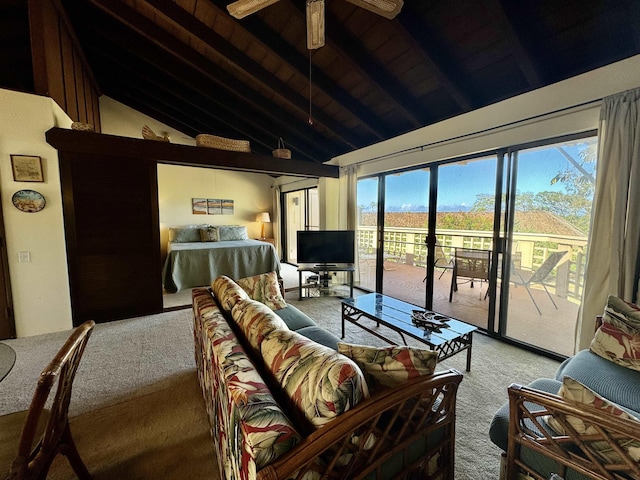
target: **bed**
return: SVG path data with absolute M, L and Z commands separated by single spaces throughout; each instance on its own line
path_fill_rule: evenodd
M 197 240 L 195 235 L 178 235 L 170 230 L 170 239 L 162 274 L 164 287 L 167 292 L 174 293 L 181 290 L 201 286 L 209 286 L 218 275 L 225 275 L 237 279 L 274 271 L 280 276 L 280 262 L 274 246 L 266 242 L 237 237 L 246 237 L 246 229 L 239 235 L 222 235 L 215 241 L 201 241 L 205 236 L 198 233 L 201 239 Z M 201 232 L 203 227 L 194 227 Z M 222 227 L 212 227 L 218 229 Z

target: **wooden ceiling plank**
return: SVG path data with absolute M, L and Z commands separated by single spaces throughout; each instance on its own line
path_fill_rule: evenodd
M 531 56 L 520 39 L 517 32 L 499 0 L 482 0 L 485 6 L 495 18 L 498 27 L 506 38 L 508 44 L 525 77 L 532 88 L 540 88 L 544 83 L 541 74 Z
M 168 35 L 165 35 L 146 19 L 135 17 L 142 29 L 151 31 L 148 35 L 136 33 L 169 54 L 173 59 L 179 59 L 224 90 L 231 99 L 235 99 L 238 110 L 246 111 L 246 104 L 252 109 L 263 113 L 271 120 L 270 125 L 278 125 L 286 132 L 295 132 L 299 136 L 304 138 L 319 151 L 329 152 L 329 156 L 334 156 L 345 151 L 332 145 L 330 140 L 322 136 L 302 122 L 296 122 L 291 116 L 289 112 L 282 112 L 279 106 L 272 102 L 263 98 L 260 94 L 240 83 L 231 75 L 218 67 L 209 60 Z M 149 49 L 143 52 L 139 50 L 140 38 L 135 36 L 132 30 L 124 27 L 118 28 L 122 24 L 113 18 L 117 25 L 111 25 L 106 30 L 106 34 L 115 42 L 126 48 L 135 50 L 140 58 L 145 57 L 149 59 L 154 53 Z M 184 70 L 184 66 L 177 65 L 173 68 L 164 67 L 165 71 L 170 72 Z M 105 23 L 100 21 L 98 25 L 91 25 L 92 29 L 101 30 Z M 163 58 L 156 61 L 156 66 L 162 66 L 168 60 Z M 278 132 L 273 132 L 279 136 L 285 136 Z M 81 18 L 84 13 L 80 12 Z
M 294 69 L 297 74 L 309 80 L 309 58 L 303 55 L 268 26 L 258 17 L 254 15 L 243 19 L 236 24 L 248 34 L 252 36 L 256 42 L 260 43 L 274 55 Z M 336 81 L 326 75 L 323 71 L 312 65 L 312 72 L 311 77 L 315 86 L 331 97 L 354 116 L 359 119 L 363 126 L 380 139 L 387 138 L 394 133 L 393 128 L 379 121 L 373 113 L 362 105 L 346 91 L 340 87 Z M 208 0 L 208 2 L 222 14 L 222 9 L 228 0 Z
M 426 24 L 420 21 L 420 15 L 410 10 L 406 4 L 396 18 L 412 48 L 432 70 L 443 86 L 463 111 L 469 111 L 477 106 L 472 97 L 462 86 L 461 76 L 456 70 L 452 62 L 448 61 L 444 56 L 442 48 L 436 44 L 434 36 L 430 34 L 429 30 Z
M 170 83 L 163 82 L 162 88 L 166 94 L 153 96 L 158 103 L 164 104 L 169 111 L 174 108 L 166 99 L 168 92 L 173 92 L 173 96 L 181 105 L 179 112 L 194 120 L 201 118 L 213 119 L 221 125 L 225 125 L 235 132 L 240 132 L 246 137 L 264 146 L 268 153 L 276 147 L 278 137 L 274 135 L 272 130 L 266 127 L 264 123 L 257 123 L 255 118 L 242 115 L 222 104 L 219 100 L 203 94 L 200 90 L 193 90 L 193 77 L 190 82 L 185 78 L 179 77 Z M 112 81 L 116 84 L 120 83 L 125 90 L 135 91 L 137 95 L 142 95 L 147 89 L 139 89 L 140 85 L 152 85 L 160 72 L 149 71 L 149 66 L 145 68 L 146 73 L 142 72 L 140 68 L 134 69 L 130 67 L 131 63 L 122 61 L 123 55 L 120 51 L 117 57 L 105 54 L 112 64 L 119 64 L 120 72 L 127 71 L 126 75 L 113 76 Z M 296 147 L 297 141 L 288 138 L 288 145 L 302 157 L 312 161 L 319 161 L 319 159 Z M 201 121 L 202 128 L 196 133 L 213 132 L 211 123 Z M 198 111 L 191 114 L 190 110 Z M 256 130 L 262 134 L 255 134 Z
M 286 175 L 316 178 L 320 177 L 339 178 L 339 167 L 302 161 L 298 162 L 242 152 L 235 152 L 202 147 L 197 147 L 96 133 L 78 131 L 54 127 L 46 132 L 46 141 L 60 151 L 105 155 L 105 151 L 114 156 L 129 158 L 139 161 L 152 161 L 163 163 L 259 173 Z
M 247 75 L 290 107 L 301 113 L 307 111 L 307 104 L 308 100 L 282 82 L 278 80 L 239 49 L 190 15 L 170 0 L 146 0 L 146 2 L 167 18 L 203 41 L 213 50 L 235 68 Z M 359 148 L 367 143 L 361 139 L 355 137 L 350 131 L 334 120 L 321 112 L 316 112 L 314 119 L 351 148 Z M 129 21 L 131 11 L 123 4 L 116 0 L 90 0 L 95 4 L 134 29 L 141 30 L 136 23 Z

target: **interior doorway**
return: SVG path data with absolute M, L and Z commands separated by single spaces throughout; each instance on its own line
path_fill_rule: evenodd
M 287 192 L 283 193 L 281 203 L 284 208 L 284 217 L 283 260 L 290 263 L 297 264 L 297 232 L 308 230 L 319 230 L 320 213 L 318 191 L 316 187 Z
M 12 304 L 12 295 L 10 282 L 8 258 L 5 236 L 5 229 L 1 203 L 0 206 L 0 339 L 16 338 L 15 322 Z

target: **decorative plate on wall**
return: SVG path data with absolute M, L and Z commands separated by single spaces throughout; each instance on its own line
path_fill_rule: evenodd
M 12 197 L 12 202 L 15 207 L 21 211 L 31 213 L 41 211 L 46 206 L 46 201 L 43 195 L 36 191 L 32 190 L 21 190 L 14 193 Z

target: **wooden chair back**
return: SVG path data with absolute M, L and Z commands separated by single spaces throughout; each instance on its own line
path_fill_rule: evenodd
M 60 453 L 67 457 L 77 476 L 83 480 L 91 477 L 78 453 L 70 433 L 68 418 L 68 411 L 74 378 L 88 340 L 95 325 L 95 321 L 87 321 L 75 329 L 57 354 L 40 375 L 20 436 L 17 455 L 10 468 L 8 479 L 45 478 L 53 459 Z M 58 380 L 55 393 L 44 432 L 36 439 L 37 428 L 45 412 L 44 408 L 56 379 Z

